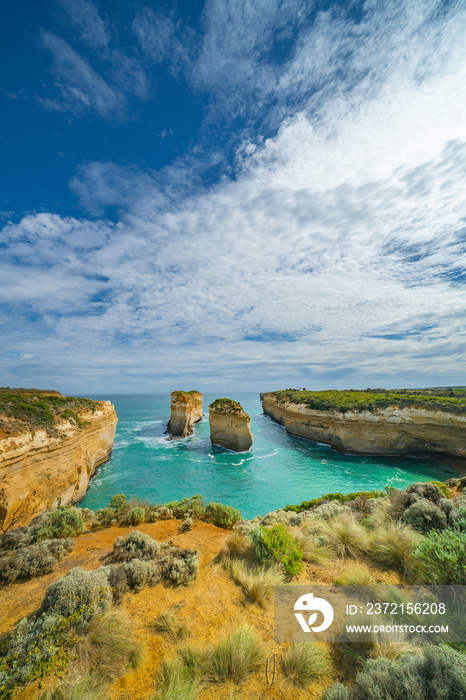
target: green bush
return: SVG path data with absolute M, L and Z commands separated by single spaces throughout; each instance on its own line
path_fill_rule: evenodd
M 240 511 L 235 509 L 231 506 L 213 502 L 210 502 L 205 508 L 205 520 L 221 528 L 227 529 L 231 529 L 235 523 L 241 521 L 242 517 Z
M 45 540 L 37 544 L 22 547 L 13 551 L 11 555 L 6 556 L 0 559 L 0 582 L 12 582 L 18 579 L 34 578 L 51 572 L 56 568 L 57 562 L 61 560 L 74 549 L 75 545 L 71 538 L 59 539 Z
M 373 491 L 367 491 L 353 492 L 346 495 L 339 492 L 326 494 L 318 498 L 312 499 L 307 501 L 303 501 L 300 505 L 289 505 L 284 508 L 285 511 L 294 511 L 298 513 L 305 510 L 309 510 L 320 504 L 322 504 L 326 501 L 336 501 L 343 503 L 352 501 L 360 497 L 364 497 L 367 499 L 379 498 L 385 496 L 385 492 L 380 490 L 375 490 Z
M 113 558 L 117 561 L 129 561 L 133 559 L 146 560 L 154 560 L 159 553 L 161 548 L 159 543 L 148 535 L 136 530 L 131 533 L 126 539 L 120 535 L 115 541 L 113 547 Z
M 128 514 L 126 520 L 127 524 L 134 526 L 134 525 L 138 525 L 144 522 L 145 518 L 145 512 L 144 508 L 138 507 L 134 507 Z
M 125 507 L 127 503 L 127 499 L 126 495 L 122 493 L 123 494 L 116 494 L 111 497 L 108 507 L 112 508 L 116 513 L 120 513 Z
M 108 506 L 104 508 L 97 510 L 96 515 L 97 518 L 101 524 L 108 527 L 117 522 L 117 512 L 111 507 Z
M 153 581 L 154 577 L 158 578 L 159 569 L 154 563 L 137 559 L 134 559 L 129 562 L 123 564 L 122 568 L 126 576 L 127 584 L 130 590 L 135 593 L 140 592 L 148 583 Z
M 93 616 L 101 614 L 109 608 L 112 602 L 112 594 L 108 581 L 106 569 L 103 567 L 93 571 L 85 571 L 79 568 L 71 569 L 65 576 L 51 584 L 47 590 L 41 605 L 41 612 L 51 614 L 59 615 L 65 618 L 78 614 L 77 623 L 88 623 Z
M 421 577 L 427 583 L 442 585 L 464 584 L 466 580 L 466 532 L 453 529 L 449 529 L 442 531 L 433 531 L 427 534 L 415 549 L 414 556 L 419 561 L 421 568 Z
M 177 551 L 174 556 L 167 557 L 168 561 L 159 560 L 162 562 L 162 573 L 163 577 L 168 579 L 179 585 L 190 585 L 195 579 L 199 572 L 201 552 L 197 550 L 185 549 Z
M 77 509 L 72 509 L 65 507 L 60 507 L 56 510 L 46 512 L 44 520 L 40 527 L 35 534 L 35 540 L 38 541 L 46 539 L 75 537 L 84 531 L 84 523 L 81 515 Z
M 251 531 L 250 535 L 256 546 L 256 553 L 261 561 L 269 561 L 273 560 L 281 562 L 290 575 L 294 575 L 302 570 L 302 565 L 303 549 L 297 541 L 289 532 L 282 523 L 269 528 L 262 526 Z
M 196 519 L 204 520 L 205 510 L 204 501 L 202 495 L 198 494 L 188 498 L 184 498 L 180 501 L 176 501 L 170 502 L 167 506 L 170 510 L 174 518 L 179 518 L 181 519 L 188 515 Z
M 445 647 L 427 647 L 422 654 L 406 655 L 395 661 L 390 661 L 384 658 L 372 659 L 367 662 L 363 671 L 357 675 L 353 684 L 348 689 L 338 683 L 324 694 L 325 700 L 432 700 L 436 699 L 449 700 L 464 700 L 466 696 L 466 655 Z
M 447 519 L 446 515 L 439 507 L 429 500 L 423 498 L 410 505 L 405 511 L 403 515 L 403 521 L 417 530 L 423 532 L 427 532 L 431 530 L 444 529 L 447 525 Z

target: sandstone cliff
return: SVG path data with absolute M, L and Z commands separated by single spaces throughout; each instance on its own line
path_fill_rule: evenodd
M 7 529 L 12 522 L 16 526 L 28 524 L 37 514 L 54 507 L 77 502 L 84 497 L 89 481 L 98 467 L 108 459 L 113 445 L 117 420 L 113 405 L 109 402 L 99 402 L 92 408 L 79 410 L 79 425 L 74 417 L 57 421 L 51 434 L 42 428 L 9 434 L 0 439 L 0 528 Z
M 187 392 L 181 391 L 175 391 L 171 393 L 171 416 L 166 430 L 173 435 L 183 437 L 190 436 L 193 432 L 193 424 L 202 419 L 203 415 L 202 400 L 202 394 L 197 391 L 191 391 Z
M 218 399 L 209 406 L 210 435 L 212 444 L 216 444 L 235 451 L 248 451 L 253 442 L 253 438 L 250 428 L 250 417 L 242 408 L 240 404 L 230 399 Z
M 272 393 L 264 394 L 262 403 L 264 413 L 285 427 L 289 434 L 328 444 L 340 452 L 381 455 L 403 455 L 408 454 L 429 455 L 440 454 L 466 458 L 466 413 L 454 413 L 439 409 L 415 407 L 402 407 L 392 406 L 371 410 L 351 410 L 343 412 L 336 410 L 315 410 L 302 403 L 294 403 Z

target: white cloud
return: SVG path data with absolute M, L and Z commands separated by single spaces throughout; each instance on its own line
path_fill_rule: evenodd
M 464 376 L 466 301 L 461 276 L 466 264 L 466 142 L 464 81 L 466 62 L 460 29 L 466 27 L 459 3 L 444 17 L 433 15 L 433 2 L 409 4 L 399 3 L 373 13 L 372 24 L 359 28 L 364 38 L 381 37 L 384 17 L 395 16 L 380 47 L 355 45 L 355 26 L 340 16 L 326 16 L 320 48 L 313 45 L 312 28 L 302 29 L 298 50 L 282 69 L 276 98 L 302 83 L 314 64 L 316 76 L 333 75 L 332 90 L 319 102 L 303 92 L 300 111 L 292 107 L 274 138 L 245 142 L 238 150 L 236 180 L 225 178 L 211 188 L 199 185 L 189 159 L 158 174 L 120 168 L 110 163 L 92 163 L 82 168 L 72 185 L 84 203 L 95 212 L 114 205 L 120 210 L 119 224 L 63 218 L 50 214 L 31 215 L 2 229 L 11 257 L 5 261 L 5 301 L 20 312 L 22 305 L 43 317 L 43 327 L 35 338 L 17 333 L 14 347 L 23 354 L 34 352 L 39 365 L 49 355 L 58 367 L 69 367 L 89 382 L 105 374 L 107 387 L 160 388 L 187 377 L 201 382 L 271 388 L 287 385 L 401 385 L 461 383 Z M 329 68 L 324 35 L 350 38 L 356 75 L 363 65 L 366 76 L 349 83 L 345 91 Z M 255 53 L 258 40 L 246 29 L 241 41 Z M 265 35 L 275 20 L 266 17 L 256 28 L 257 37 Z
M 94 3 L 87 0 L 60 0 L 72 23 L 79 29 L 82 41 L 94 48 L 100 48 L 107 47 L 110 39 L 110 33 L 106 22 L 101 18 L 98 10 Z

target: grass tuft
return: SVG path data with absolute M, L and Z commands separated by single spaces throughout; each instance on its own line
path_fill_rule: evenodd
M 337 585 L 350 586 L 364 586 L 373 584 L 372 576 L 369 568 L 363 564 L 359 564 L 351 567 L 340 576 L 336 581 Z
M 336 555 L 340 557 L 344 557 L 359 558 L 368 552 L 370 542 L 369 536 L 366 530 L 356 519 L 353 515 L 344 513 L 344 514 L 321 524 L 320 528 L 328 546 L 332 548 Z
M 163 612 L 153 620 L 150 626 L 153 631 L 167 636 L 175 640 L 180 640 L 185 639 L 190 635 L 190 631 L 186 625 L 178 621 L 175 614 L 171 612 Z
M 314 642 L 294 642 L 288 649 L 284 651 L 282 659 L 282 669 L 284 674 L 290 683 L 301 688 L 305 688 L 316 678 L 327 673 L 331 670 L 331 666 L 327 654 L 319 645 Z
M 370 550 L 371 557 L 377 562 L 385 566 L 399 570 L 408 577 L 412 577 L 418 567 L 414 552 L 415 548 L 420 539 L 419 534 L 414 531 L 410 526 L 397 522 L 392 522 L 380 527 L 375 531 Z
M 236 682 L 244 681 L 246 677 L 258 669 L 265 661 L 267 654 L 266 647 L 254 629 L 247 624 L 243 624 L 235 630 L 229 633 L 225 639 L 216 647 L 212 654 L 211 663 L 211 673 L 213 681 L 222 682 L 230 680 Z
M 285 578 L 282 567 L 276 565 L 266 566 L 248 565 L 240 561 L 233 560 L 230 564 L 230 570 L 232 578 L 241 586 L 248 597 L 261 607 L 265 607 L 272 597 L 274 586 L 279 585 L 284 583 Z

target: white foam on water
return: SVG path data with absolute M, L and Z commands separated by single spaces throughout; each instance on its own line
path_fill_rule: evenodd
M 265 455 L 257 455 L 257 459 L 262 459 L 272 457 L 278 454 L 278 450 L 275 451 L 275 452 Z

